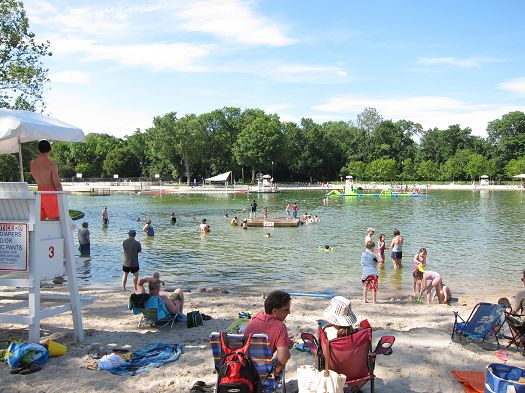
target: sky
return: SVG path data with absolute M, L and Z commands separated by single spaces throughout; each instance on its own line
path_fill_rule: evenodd
M 490 0 L 370 0 L 287 0 L 138 0 L 89 0 L 24 0 L 31 30 L 39 41 L 50 40 L 53 56 L 45 59 L 50 79 L 45 95 L 47 114 L 81 128 L 87 133 L 105 133 L 121 137 L 152 127 L 152 118 L 174 111 L 180 116 L 191 113 L 200 114 L 224 107 L 257 108 L 279 115 L 281 120 L 299 122 L 304 116 L 320 123 L 327 121 L 353 121 L 367 107 L 376 108 L 384 119 L 415 121 L 427 129 L 436 127 L 444 129 L 453 124 L 471 128 L 473 134 L 485 137 L 488 123 L 512 111 L 525 111 L 525 0 L 494 1 Z

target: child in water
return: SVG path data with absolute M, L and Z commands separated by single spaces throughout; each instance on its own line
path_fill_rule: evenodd
M 419 271 L 423 271 L 426 266 L 426 262 L 427 252 L 426 248 L 420 248 L 419 252 L 415 256 L 413 262 L 413 273 Z M 416 294 L 420 292 L 421 288 L 421 280 L 418 280 L 414 274 L 413 275 L 414 279 L 413 280 L 413 296 L 417 296 Z
M 381 261 L 377 261 L 380 263 L 383 263 L 385 259 L 384 255 L 385 247 L 385 234 L 381 234 L 379 235 L 378 248 L 378 254 L 381 258 Z
M 362 272 L 363 294 L 363 302 L 368 304 L 368 290 L 370 289 L 372 292 L 372 299 L 374 304 L 377 304 L 376 298 L 378 287 L 378 272 L 377 268 L 378 258 L 374 253 L 374 249 L 375 243 L 369 239 L 366 244 L 366 248 L 361 257 Z

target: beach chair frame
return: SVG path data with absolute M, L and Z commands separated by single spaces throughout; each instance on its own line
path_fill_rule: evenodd
M 523 318 L 525 315 L 513 314 L 505 312 L 505 321 L 508 325 L 510 329 L 512 335 L 513 336 L 509 338 L 510 340 L 506 347 L 507 348 L 511 347 L 514 344 L 519 351 L 520 349 L 525 357 L 525 348 L 519 344 L 522 342 L 522 338 L 525 338 L 525 321 Z
M 155 327 L 160 329 L 170 324 L 170 330 L 176 321 L 177 315 L 170 314 L 167 318 L 162 319 L 158 319 L 158 309 L 153 308 L 151 309 L 141 309 L 141 317 L 138 323 L 137 327 L 141 328 L 145 326 Z
M 267 334 L 253 334 L 248 352 L 248 354 L 254 363 L 261 379 L 263 393 L 275 392 L 276 393 L 286 393 L 285 378 L 285 367 L 277 377 L 273 372 L 274 362 Z M 214 363 L 214 367 L 218 375 L 220 364 L 221 353 L 220 332 L 212 332 L 209 337 Z M 227 333 L 230 348 L 234 349 L 242 347 L 244 336 L 243 334 L 237 334 Z M 218 376 L 214 390 L 216 393 L 218 385 Z
M 503 315 L 507 306 L 503 305 L 481 302 L 475 305 L 467 319 L 462 318 L 457 311 L 453 311 L 455 319 L 451 335 L 452 340 L 456 335 L 461 339 L 466 338 L 472 340 L 481 340 L 480 343 L 484 342 L 489 335 L 494 335 L 498 349 L 500 346 L 498 335 L 501 325 L 497 323 Z

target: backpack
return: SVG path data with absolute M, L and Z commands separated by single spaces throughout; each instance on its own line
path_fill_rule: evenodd
M 261 380 L 254 363 L 248 355 L 248 350 L 253 334 L 245 335 L 243 339 L 243 343 L 241 348 L 234 350 L 230 349 L 227 333 L 222 332 L 220 336 L 221 355 L 220 362 L 220 367 L 218 371 L 218 382 L 217 393 L 229 393 L 233 392 L 240 393 L 260 393 L 262 390 Z
M 188 312 L 186 316 L 187 326 L 189 328 L 201 326 L 203 326 L 203 321 L 202 314 L 198 311 L 190 311 L 192 312 Z

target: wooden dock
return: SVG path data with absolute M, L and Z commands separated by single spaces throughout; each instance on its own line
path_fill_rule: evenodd
M 300 223 L 299 219 L 276 218 L 268 218 L 266 221 L 262 218 L 257 218 L 255 219 L 248 219 L 247 223 L 249 227 L 298 227 Z

